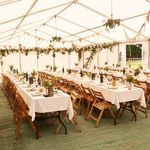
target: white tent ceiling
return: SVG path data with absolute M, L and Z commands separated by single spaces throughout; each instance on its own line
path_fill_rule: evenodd
M 34 46 L 45 47 L 49 45 L 51 40 L 53 36 L 58 36 L 62 37 L 62 43 L 67 45 L 73 42 L 78 45 L 82 45 L 117 41 L 122 42 L 134 38 L 134 40 L 146 40 L 150 37 L 150 23 L 147 21 L 148 13 L 150 10 L 150 2 L 147 0 L 75 0 L 77 1 L 69 0 L 0 0 L 0 46 L 7 45 L 18 46 L 18 42 L 27 47 Z M 103 26 L 109 17 L 110 18 L 112 13 L 114 19 L 121 19 L 121 25 L 117 26 L 113 29 L 107 30 L 105 26 Z M 134 37 L 139 34 L 136 39 Z M 140 27 L 144 24 L 143 28 Z

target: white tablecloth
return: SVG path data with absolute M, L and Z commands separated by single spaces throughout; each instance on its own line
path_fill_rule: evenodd
M 143 90 L 139 88 L 134 87 L 133 86 L 131 90 L 127 90 L 129 89 L 125 87 L 119 87 L 115 89 L 109 89 L 111 88 L 107 85 L 103 86 L 97 85 L 99 84 L 89 83 L 90 84 L 84 83 L 83 85 L 87 86 L 93 89 L 93 90 L 100 91 L 101 91 L 105 99 L 113 104 L 115 104 L 118 110 L 120 107 L 120 103 L 132 101 L 134 101 L 138 100 L 141 104 L 141 106 L 146 107 L 144 92 Z
M 42 96 L 34 96 L 33 97 L 32 92 L 28 92 L 27 89 L 24 84 L 22 84 L 15 79 L 14 77 L 7 74 L 7 75 L 16 86 L 21 95 L 24 99 L 29 108 L 29 114 L 32 118 L 32 121 L 34 121 L 35 117 L 35 113 L 42 113 L 53 112 L 67 110 L 69 117 L 70 121 L 74 115 L 72 104 L 72 102 L 70 96 L 66 94 L 61 91 L 59 91 L 52 97 L 45 97 L 41 95 Z
M 118 86 L 118 88 L 116 89 L 110 89 L 107 84 L 102 86 L 99 84 L 99 80 L 95 81 L 90 80 L 87 78 L 76 77 L 71 75 L 64 74 L 50 73 L 51 74 L 67 79 L 67 80 L 71 80 L 75 82 L 75 83 L 82 84 L 87 87 L 92 88 L 92 89 L 97 91 L 101 91 L 105 99 L 115 105 L 116 105 L 117 109 L 121 108 L 120 107 L 120 103 L 125 102 L 131 101 L 135 101 L 138 100 L 141 104 L 141 106 L 146 107 L 146 105 L 144 93 L 143 89 L 142 89 L 135 87 L 134 87 L 130 90 L 128 90 L 128 88 L 124 86 Z

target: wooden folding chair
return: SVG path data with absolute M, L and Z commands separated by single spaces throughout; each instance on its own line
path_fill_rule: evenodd
M 26 119 L 28 121 L 36 135 L 36 139 L 40 138 L 39 137 L 39 133 L 38 129 L 35 124 L 37 123 L 35 121 L 33 122 L 32 123 L 31 118 L 28 114 L 28 108 L 23 99 L 21 95 L 17 92 L 16 97 L 16 98 L 13 111 L 14 113 L 14 119 L 16 127 L 16 131 L 15 129 L 16 135 L 16 139 L 20 138 L 19 137 L 21 125 L 23 120 Z
M 95 91 L 91 89 L 92 96 L 94 103 L 93 103 L 87 118 L 89 120 L 91 118 L 95 120 L 96 122 L 96 123 L 95 127 L 97 128 L 99 126 L 100 122 L 105 110 L 108 110 L 113 118 L 114 120 L 114 125 L 118 124 L 117 123 L 116 117 L 113 112 L 112 109 L 112 105 L 111 103 L 106 101 L 103 96 L 101 92 Z M 96 109 L 100 111 L 100 112 L 97 118 L 94 114 L 94 109 Z
M 90 88 L 86 87 L 81 84 L 81 92 L 83 96 L 83 98 L 82 103 L 86 103 L 87 105 L 85 116 L 86 116 L 85 118 L 86 120 L 88 115 L 93 102 L 94 102 L 93 97 L 92 99 L 92 94 Z M 81 111 L 82 113 L 82 108 Z

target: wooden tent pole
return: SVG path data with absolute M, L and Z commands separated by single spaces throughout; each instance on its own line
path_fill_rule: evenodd
M 22 63 L 21 56 L 21 47 L 22 49 L 20 42 L 20 36 L 18 36 L 18 47 L 19 59 L 19 71 L 22 72 L 22 64 L 21 61 Z

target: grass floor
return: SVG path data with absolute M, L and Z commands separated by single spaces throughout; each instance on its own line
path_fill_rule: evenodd
M 129 66 L 130 64 L 131 68 L 136 68 L 134 69 L 139 68 L 139 66 L 142 66 L 142 61 L 140 60 L 132 60 L 130 61 L 126 61 L 126 66 Z
M 27 122 L 23 122 L 20 133 L 20 136 L 18 141 L 15 140 L 15 127 L 13 121 L 13 114 L 2 91 L 0 89 L 0 150 L 149 150 L 150 148 L 150 110 L 148 110 L 148 119 L 145 118 L 144 114 L 138 113 L 138 117 L 136 122 L 130 120 L 132 114 L 125 112 L 123 116 L 119 118 L 117 126 L 113 126 L 113 120 L 109 118 L 102 118 L 99 128 L 94 128 L 95 123 L 92 121 L 86 121 L 82 115 L 78 116 L 78 120 L 80 124 L 82 131 L 81 133 L 77 132 L 72 124 L 66 122 L 68 133 L 66 136 L 63 129 L 60 130 L 58 134 L 54 134 L 55 126 L 48 126 L 47 122 L 42 122 L 40 130 L 41 138 L 38 140 L 35 139 L 35 136 Z

